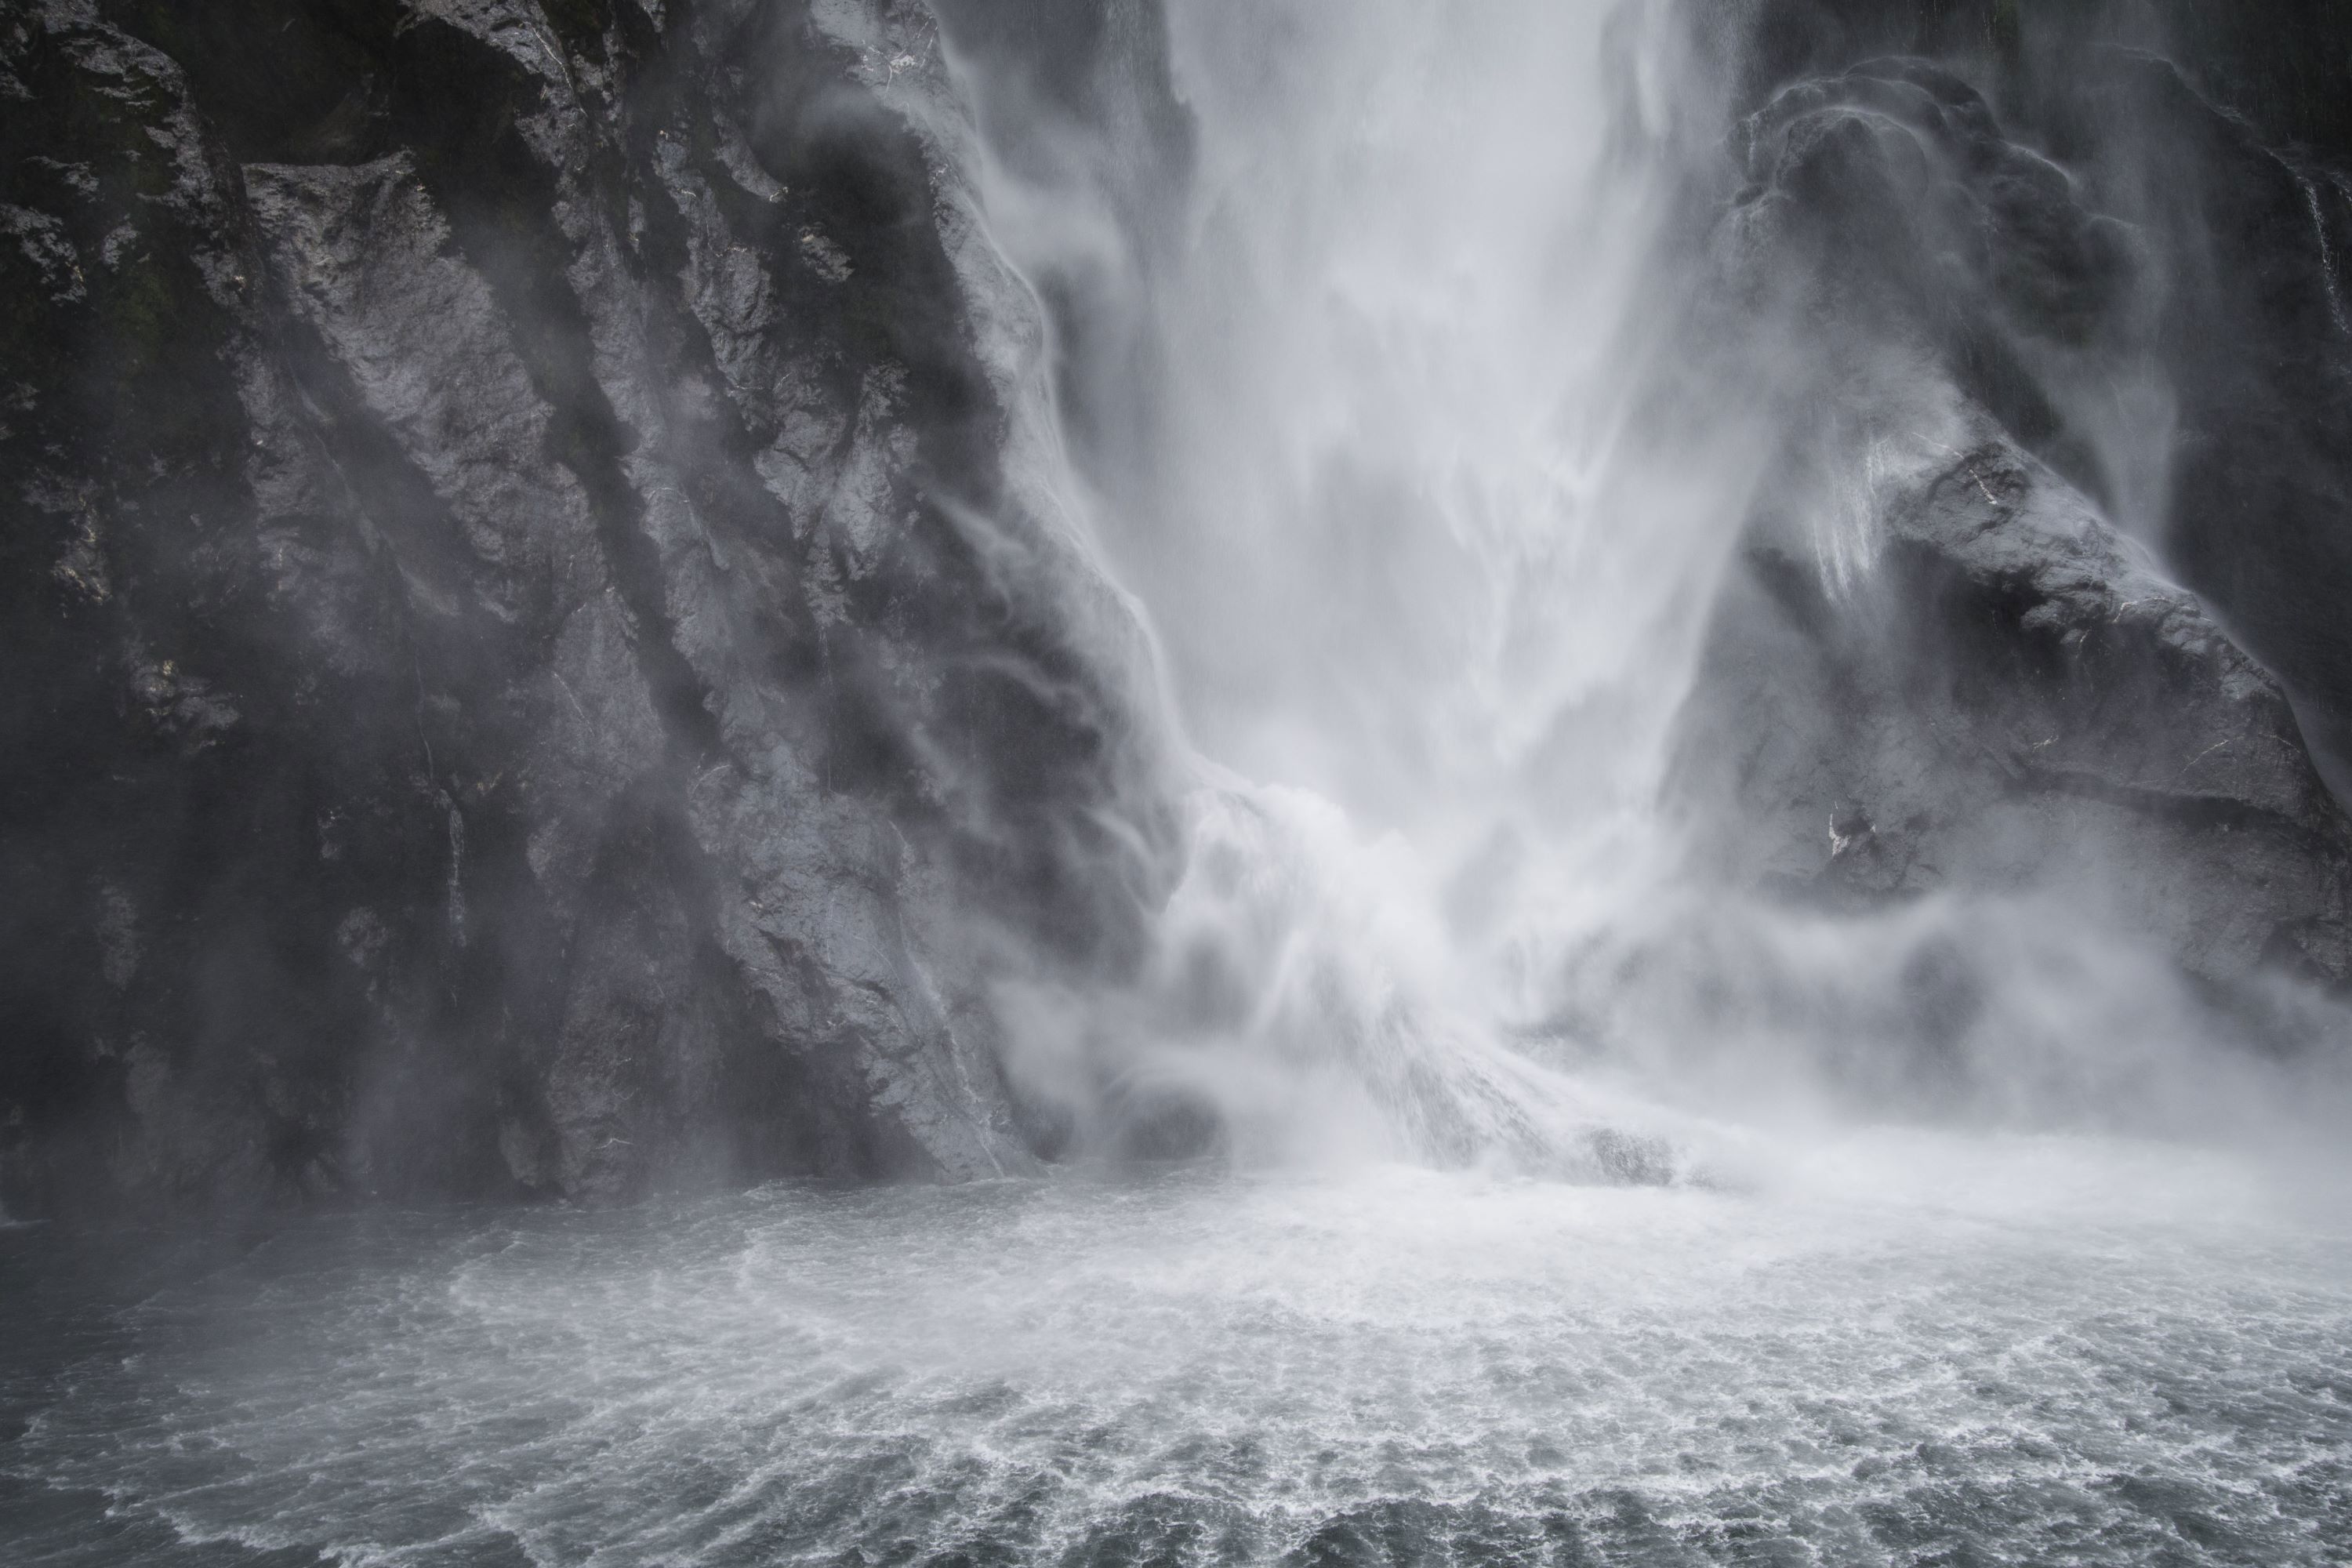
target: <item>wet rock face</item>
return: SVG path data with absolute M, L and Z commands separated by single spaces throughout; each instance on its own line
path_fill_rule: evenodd
M 2012 433 L 2161 548 L 2168 565 L 2286 686 L 2322 767 L 2341 794 L 2352 785 L 2352 649 L 2336 609 L 2352 589 L 2352 447 L 2341 438 L 2352 413 L 2352 181 L 2343 72 L 2352 36 L 2340 14 L 2174 0 L 2142 7 L 1852 5 L 1843 0 L 1768 0 L 1750 19 L 1745 90 L 1766 101 L 1746 126 L 1750 196 L 1797 204 L 1810 216 L 1811 243 L 1846 271 L 1843 307 L 1903 296 L 1903 314 L 1941 336 L 1947 364 Z M 1891 57 L 1807 78 L 1874 52 L 1910 49 L 1963 64 L 2015 123 L 2006 135 L 1984 98 L 1941 66 Z
M 655 1182 L 789 1173 L 963 1174 L 1015 1167 L 1029 1157 L 989 1038 L 988 983 L 1010 960 L 1089 973 L 1129 963 L 1171 834 L 1124 686 L 1123 622 L 1048 522 L 1023 453 L 1023 394 L 1039 329 L 977 237 L 929 23 L 887 5 L 484 0 L 183 6 L 44 0 L 0 14 L 0 86 L 11 151 L 0 180 L 5 543 L 0 978 L 0 1198 L 16 1213 L 152 1197 L 202 1202 L 306 1193 L 618 1195 Z
M 2085 202 L 2077 177 L 2042 154 L 2007 140 L 1984 98 L 1955 76 L 1924 60 L 1885 58 L 1785 89 L 1738 129 L 1735 146 L 1746 179 L 1724 227 L 1724 245 L 1738 286 L 1816 324 L 1806 343 L 1823 384 L 1812 391 L 1824 411 L 1798 438 L 1836 441 L 1857 422 L 1918 423 L 1918 414 L 1899 408 L 1903 386 L 1938 376 L 2084 489 L 2110 504 L 2126 503 L 2142 468 L 2163 466 L 2159 447 L 2113 450 L 2105 426 L 2137 412 L 2115 407 L 2117 374 L 2147 380 L 2155 328 L 2147 247 L 2129 226 Z M 1843 462 L 1854 454 L 1825 447 L 1819 457 Z M 1837 395 L 1872 386 L 1874 397 Z
M 1948 73 L 1916 61 L 1877 61 L 1784 91 L 1747 124 L 1740 142 L 1748 182 L 1722 228 L 1725 259 L 1740 288 L 1780 291 L 1818 331 L 1793 393 L 1803 412 L 1721 595 L 1686 725 L 1680 784 L 1711 862 L 1732 879 L 1830 907 L 1871 907 L 1945 889 L 2052 890 L 2140 929 L 2199 978 L 2227 988 L 2270 971 L 2339 984 L 2352 970 L 2352 828 L 2315 768 L 2285 688 L 2142 545 L 2110 527 L 2115 478 L 2077 389 L 2111 372 L 2141 373 L 2164 352 L 2163 249 L 2095 212 L 2083 182 L 2003 138 L 1986 102 Z
M 2268 145 L 2246 118 L 2210 103 L 2168 62 L 2121 49 L 2091 55 L 2078 99 L 2050 110 L 2055 133 L 2084 161 L 2091 197 L 2131 222 L 2151 253 L 2152 352 L 2177 402 L 2162 541 L 2168 561 L 2289 689 L 2314 747 L 2340 793 L 2352 788 L 2352 643 L 2341 610 L 2352 585 L 2352 177 L 2310 147 Z
M 1927 468 L 1887 500 L 1886 531 L 1874 562 L 1843 591 L 1826 582 L 1811 554 L 1764 535 L 1752 541 L 1719 602 L 1690 729 L 1712 739 L 1684 780 L 1707 805 L 1715 852 L 1735 875 L 1804 902 L 1854 909 L 1941 889 L 2060 889 L 2157 939 L 2195 974 L 2227 984 L 2270 967 L 2333 983 L 2352 972 L 2352 831 L 2312 765 L 2280 685 L 2228 638 L 2201 606 L 2102 523 L 2079 493 L 1986 421 L 1948 465 Z

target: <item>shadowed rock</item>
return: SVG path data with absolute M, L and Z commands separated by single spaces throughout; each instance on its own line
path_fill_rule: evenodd
M 1020 442 L 1040 325 L 979 237 L 930 24 L 890 7 L 461 1 L 183 8 L 50 0 L 0 20 L 7 384 L 0 485 L 6 508 L 5 921 L 0 1005 L 16 1023 L 0 1066 L 0 1198 L 36 1212 L 137 1196 L 212 1201 L 285 1192 L 622 1194 L 650 1183 L 792 1173 L 977 1174 L 1030 1159 L 996 1069 L 985 990 L 1004 964 L 1114 972 L 1131 959 L 1171 835 L 1127 690 L 1132 631 L 1054 524 Z
M 1849 908 L 1944 889 L 2056 891 L 2146 933 L 2200 979 L 2231 985 L 2268 969 L 2337 984 L 2352 970 L 2352 829 L 2315 769 L 2284 689 L 2143 547 L 2117 535 L 2091 498 L 2114 479 L 2068 389 L 2146 346 L 2145 258 L 2119 226 L 2089 211 L 2065 171 L 2005 142 L 1981 98 L 1924 62 L 1895 60 L 1789 89 L 1745 126 L 1748 184 L 1724 230 L 1732 275 L 1750 288 L 1789 289 L 1799 317 L 1821 327 L 1790 447 L 1721 595 L 1685 727 L 1680 784 L 1708 863 L 1735 880 Z

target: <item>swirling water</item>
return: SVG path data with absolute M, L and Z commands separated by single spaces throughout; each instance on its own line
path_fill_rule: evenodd
M 792 1187 L 624 1210 L 453 1211 L 320 1216 L 259 1234 L 174 1240 L 20 1229 L 0 1236 L 0 1536 L 11 1563 L 2248 1563 L 2321 1564 L 2352 1557 L 2352 1253 L 2336 1192 L 2213 1153 L 2084 1139 L 1848 1133 L 1759 1164 L 1738 1187 L 1612 1188 L 1390 1167 L 1265 1175 L 1201 1166 L 940 1188 Z

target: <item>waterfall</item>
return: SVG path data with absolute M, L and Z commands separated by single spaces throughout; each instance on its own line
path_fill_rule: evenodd
M 2174 429 L 2169 391 L 2145 348 L 2148 289 L 2073 174 L 1998 134 L 1984 101 L 1957 79 L 1896 61 L 1794 89 L 1732 124 L 1736 52 L 1666 0 L 1394 0 L 1348 7 L 1209 1 L 1167 8 L 1114 5 L 1080 64 L 950 52 L 978 121 L 981 199 L 992 240 L 1053 321 L 1039 473 L 1145 621 L 1187 829 L 1186 868 L 1139 978 L 1110 991 L 1013 980 L 1000 991 L 1011 1078 L 1086 1147 L 1174 1153 L 1217 1142 L 1245 1161 L 1375 1154 L 1649 1179 L 1738 1163 L 1706 1110 L 1814 1098 L 2008 1119 L 2148 1114 L 2171 1126 L 2221 1116 L 2202 1040 L 2218 1026 L 2138 928 L 2139 827 L 2018 822 L 1996 779 L 1958 807 L 1903 779 L 1970 770 L 1985 747 L 1890 692 L 1900 764 L 1839 756 L 1781 849 L 1819 889 L 1790 904 L 1719 873 L 1772 835 L 1685 799 L 1713 750 L 1782 747 L 1753 702 L 1718 724 L 1688 700 L 1710 658 L 1714 692 L 1793 656 L 1739 647 L 1742 584 L 1786 526 L 1831 621 L 1892 627 L 1890 654 L 1943 680 L 1963 656 L 1929 637 L 1889 543 L 1920 518 L 1981 502 L 2029 552 L 2093 550 L 2116 585 L 2098 625 L 2180 597 L 2148 552 L 2112 531 L 2152 531 Z M 1948 276 L 1979 232 L 2050 228 L 2051 282 Z M 2228 721 L 2160 742 L 2166 791 L 2232 746 Z M 1843 677 L 1798 700 L 1809 724 L 1832 723 Z M 1899 227 L 1837 230 L 1875 201 Z M 1868 864 L 1873 909 L 1839 892 Z M 1915 844 L 1949 819 L 1963 846 Z
M 1079 1120 L 1209 1112 L 1238 1151 L 1275 1157 L 1343 1147 L 1456 1162 L 1493 1156 L 1590 1167 L 1597 1126 L 1629 1113 L 1507 1047 L 1548 1008 L 1551 967 L 1665 870 L 1675 848 L 1657 809 L 1669 725 L 1697 656 L 1702 605 L 1736 534 L 1765 455 L 1752 409 L 1691 377 L 1681 305 L 1696 280 L 1664 242 L 1687 217 L 1694 146 L 1719 138 L 1685 79 L 1698 68 L 1667 6 L 1472 1 L 1443 5 L 1174 6 L 1156 37 L 1188 135 L 1139 107 L 1065 121 L 1038 88 L 966 69 L 991 137 L 987 205 L 996 242 L 1058 314 L 1061 488 L 1152 629 L 1190 825 L 1188 864 L 1139 985 L 1109 999 L 1013 988 L 1013 1075 Z M 1114 7 L 1112 26 L 1154 31 L 1149 13 Z M 1137 90 L 1116 77 L 1087 84 L 1102 98 Z

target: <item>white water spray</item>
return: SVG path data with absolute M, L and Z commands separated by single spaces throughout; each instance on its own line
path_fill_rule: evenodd
M 1028 82 L 965 68 L 982 128 L 982 200 L 994 243 L 1042 297 L 1063 301 L 1056 468 L 1031 480 L 1063 496 L 1151 627 L 1186 798 L 1188 863 L 1141 980 L 1115 996 L 1014 984 L 1003 996 L 1013 1079 L 1091 1141 L 1167 1149 L 1206 1122 L 1245 1161 L 1397 1156 L 1648 1179 L 1741 1163 L 1689 1110 L 1807 1100 L 1826 1078 L 1880 1083 L 1879 1037 L 1955 951 L 2004 976 L 1991 1004 L 1971 996 L 1994 1086 L 1977 1111 L 2034 1120 L 2146 1100 L 2154 1081 L 2192 1117 L 2218 1100 L 2183 1019 L 2195 1008 L 2158 963 L 2071 909 L 1945 898 L 1859 922 L 1801 915 L 1694 883 L 1663 789 L 1717 584 L 1792 437 L 1817 448 L 1809 528 L 1824 593 L 1840 599 L 1873 570 L 1885 516 L 1954 459 L 1967 423 L 1941 371 L 1896 349 L 1858 343 L 1843 383 L 1786 300 L 1744 297 L 1727 326 L 1715 247 L 1745 244 L 1739 224 L 1710 227 L 1729 192 L 1725 89 L 1668 0 L 1373 0 L 1342 8 L 1297 0 L 1198 0 L 1168 7 L 1164 39 L 1140 9 L 1111 7 L 1112 49 L 1164 49 L 1184 142 L 1119 81 L 1085 83 L 1093 109 L 1077 116 Z
M 998 243 L 1042 290 L 1079 288 L 1094 301 L 1092 329 L 1150 368 L 1148 392 L 1082 365 L 1075 395 L 1132 404 L 1131 437 L 1084 450 L 1081 510 L 1155 629 L 1178 728 L 1190 738 L 1189 861 L 1145 984 L 1115 1001 L 1017 988 L 1007 999 L 1015 1078 L 1077 1118 L 1168 1094 L 1212 1109 L 1237 1153 L 1283 1159 L 1347 1150 L 1433 1158 L 1590 1162 L 1597 1126 L 1643 1119 L 1506 1048 L 1511 1032 L 1541 1012 L 1557 960 L 1664 873 L 1673 853 L 1654 812 L 1668 728 L 1691 670 L 1712 577 L 1732 543 L 1767 449 L 1740 397 L 1675 382 L 1684 276 L 1659 265 L 1692 145 L 1715 143 L 1721 128 L 1688 121 L 1680 39 L 1664 5 L 1480 0 L 1431 6 L 1388 0 L 1364 6 L 1205 3 L 1171 8 L 1170 75 L 1192 127 L 1189 176 L 1171 209 L 1134 222 L 1132 184 L 1151 150 L 1056 133 L 1034 104 L 993 104 L 1026 142 L 994 165 L 988 204 Z M 1611 1136 L 1596 1157 L 1648 1170 L 1654 1144 Z

